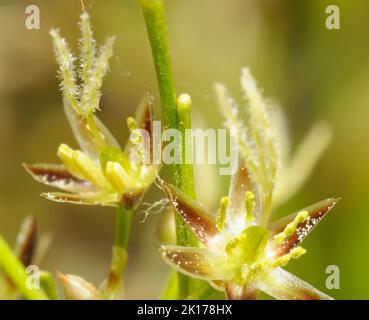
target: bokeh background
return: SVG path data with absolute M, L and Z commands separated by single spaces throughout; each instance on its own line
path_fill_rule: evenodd
M 195 127 L 220 127 L 221 121 L 212 88 L 215 81 L 224 81 L 235 95 L 239 95 L 239 71 L 242 66 L 249 66 L 266 94 L 281 104 L 287 116 L 293 145 L 299 141 L 315 121 L 324 120 L 330 123 L 334 131 L 334 139 L 310 178 L 298 194 L 279 209 L 276 215 L 288 214 L 325 197 L 338 196 L 344 198 L 304 243 L 309 253 L 287 268 L 312 284 L 339 299 L 369 299 L 369 148 L 369 59 L 368 22 L 369 2 L 364 0 L 345 1 L 337 0 L 166 0 L 171 51 L 178 91 L 191 93 L 194 103 L 193 114 Z M 109 265 L 114 226 L 114 213 L 112 209 L 64 205 L 48 202 L 38 195 L 48 189 L 34 181 L 21 168 L 22 162 L 55 162 L 57 146 L 63 142 L 76 146 L 63 112 L 49 30 L 58 26 L 73 48 L 77 49 L 78 23 L 81 7 L 80 0 L 0 0 L 0 233 L 13 244 L 22 219 L 31 212 L 37 216 L 40 232 L 50 232 L 55 240 L 43 268 L 81 275 L 97 285 L 104 277 Z M 115 54 L 103 88 L 104 94 L 99 115 L 122 142 L 128 137 L 124 119 L 131 114 L 144 92 L 152 88 L 156 96 L 156 110 L 160 118 L 160 110 L 154 71 L 142 15 L 137 0 L 84 0 L 91 14 L 97 40 L 101 42 L 108 35 L 117 34 Z M 157 251 L 158 243 L 156 226 L 161 217 L 153 213 L 142 224 L 143 212 L 136 215 L 130 246 L 130 257 L 127 275 L 127 298 L 157 298 L 168 272 Z M 217 176 L 217 166 L 209 166 L 197 171 L 197 194 L 204 204 L 215 210 L 219 197 L 227 193 L 228 179 Z M 25 7 L 30 4 L 40 5 L 41 13 L 41 30 L 28 31 L 25 27 Z M 330 4 L 337 4 L 341 11 L 341 30 L 325 29 L 325 8 Z M 325 290 L 325 268 L 333 263 L 341 270 L 341 290 Z M 163 197 L 161 191 L 154 187 L 146 197 L 146 201 L 152 202 Z

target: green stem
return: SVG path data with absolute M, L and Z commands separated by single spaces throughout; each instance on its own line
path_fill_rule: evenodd
M 58 296 L 57 286 L 55 281 L 53 277 L 50 273 L 45 271 L 41 271 L 40 274 L 40 285 L 50 300 L 59 300 L 59 294 Z
M 177 108 L 177 98 L 169 50 L 166 22 L 164 11 L 163 0 L 140 0 L 146 25 L 152 53 L 156 71 L 156 75 L 160 94 L 164 125 L 164 129 L 179 129 L 178 113 Z M 188 245 L 188 236 L 191 232 L 183 220 L 176 214 L 176 236 L 178 245 Z M 189 293 L 189 277 L 178 273 L 178 297 L 181 299 L 187 298 Z M 183 185 L 183 181 L 189 178 L 181 176 L 183 172 L 181 169 L 182 166 L 174 164 L 171 167 L 174 185 L 180 188 L 187 187 Z M 189 179 L 186 183 L 190 183 Z
M 178 128 L 181 134 L 182 140 L 182 163 L 180 167 L 181 173 L 181 189 L 194 200 L 196 197 L 194 182 L 192 151 L 192 137 L 186 138 L 186 130 L 191 128 L 191 107 L 192 103 L 191 98 L 188 94 L 181 94 L 178 99 Z
M 176 91 L 170 57 L 167 32 L 166 21 L 164 11 L 163 0 L 140 0 L 145 20 L 153 57 L 155 66 L 157 79 L 160 93 L 163 116 L 164 128 L 177 128 L 178 126 Z
M 185 135 L 186 129 L 191 129 L 191 114 L 190 116 L 191 103 L 190 96 L 186 95 L 181 95 L 178 99 L 178 128 L 181 134 L 181 151 L 182 161 L 179 167 L 180 175 L 179 188 L 193 199 L 196 198 L 193 174 L 193 168 L 192 163 L 186 164 L 186 155 L 190 160 L 192 157 L 192 150 L 191 139 L 187 140 Z M 180 216 L 176 215 L 175 219 L 176 223 L 177 239 L 177 244 L 181 246 L 196 246 L 197 242 L 195 237 L 191 231 L 187 229 L 187 227 Z M 190 294 L 191 282 L 190 278 L 182 276 L 183 278 L 179 277 L 179 285 L 178 285 L 180 297 L 185 297 Z
M 122 293 L 123 289 L 123 283 L 124 273 L 127 261 L 127 249 L 130 232 L 132 216 L 132 211 L 127 209 L 121 208 L 116 208 L 116 223 L 115 240 L 112 252 L 112 256 L 109 275 L 106 288 L 109 298 L 121 298 Z
M 116 215 L 116 227 L 115 242 L 115 246 L 120 247 L 126 249 L 128 244 L 130 230 L 132 217 L 132 214 L 131 210 L 126 209 L 122 208 L 117 208 Z
M 24 266 L 15 255 L 2 237 L 0 235 L 0 266 L 11 280 L 16 286 L 20 292 L 26 299 L 33 300 L 47 300 L 47 296 L 42 289 L 30 288 L 27 285 L 27 274 Z
M 191 129 L 191 109 L 192 103 L 190 95 L 186 94 L 181 94 L 178 99 L 177 105 L 178 115 L 178 128 L 181 134 L 182 140 L 181 146 L 182 148 L 182 162 L 180 166 L 180 186 L 181 190 L 193 199 L 196 200 L 196 194 L 194 180 L 193 166 L 192 151 L 193 147 L 192 142 L 192 136 L 186 136 L 186 130 Z M 187 245 L 194 246 L 198 246 L 198 242 L 197 239 L 191 231 L 187 229 L 185 241 Z

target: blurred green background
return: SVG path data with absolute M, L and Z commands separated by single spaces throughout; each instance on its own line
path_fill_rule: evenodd
M 221 121 L 212 87 L 215 81 L 224 81 L 235 95 L 239 96 L 239 72 L 241 66 L 249 66 L 267 96 L 279 102 L 287 114 L 293 146 L 299 141 L 316 120 L 327 120 L 334 129 L 334 139 L 301 192 L 277 211 L 277 215 L 288 214 L 317 201 L 332 196 L 342 196 L 342 200 L 304 243 L 309 253 L 287 268 L 318 288 L 339 299 L 369 299 L 369 168 L 369 124 L 369 80 L 368 1 L 314 0 L 166 0 L 166 6 L 171 50 L 178 91 L 191 93 L 194 103 L 193 114 L 195 127 L 220 127 Z M 41 232 L 52 232 L 54 243 L 43 267 L 80 275 L 97 285 L 104 277 L 109 265 L 114 226 L 113 209 L 64 205 L 48 202 L 38 195 L 48 189 L 32 180 L 21 167 L 22 162 L 55 162 L 57 146 L 63 142 L 77 147 L 63 112 L 49 30 L 58 26 L 73 48 L 77 49 L 78 23 L 81 5 L 79 0 L 4 1 L 0 0 L 0 182 L 0 231 L 9 243 L 14 243 L 17 231 L 23 218 L 33 212 L 37 217 Z M 161 114 L 154 71 L 142 15 L 137 0 L 84 0 L 85 4 L 91 14 L 97 40 L 101 42 L 110 34 L 118 35 L 109 75 L 104 84 L 100 116 L 122 142 L 128 137 L 124 119 L 132 114 L 142 95 L 149 89 L 153 89 L 156 96 L 156 112 Z M 130 257 L 127 275 L 127 298 L 157 298 L 168 271 L 157 251 L 158 243 L 156 226 L 161 216 L 152 213 L 142 224 L 143 213 L 137 213 L 130 245 Z M 216 209 L 219 197 L 228 191 L 228 178 L 220 178 L 214 165 L 197 172 L 197 193 L 202 202 L 211 208 Z M 40 5 L 41 13 L 41 30 L 28 31 L 25 27 L 25 7 L 30 4 Z M 341 30 L 325 29 L 325 8 L 330 4 L 337 4 L 341 11 Z M 341 270 L 341 290 L 325 290 L 325 268 L 333 263 Z M 162 198 L 163 194 L 155 186 L 146 196 L 147 202 Z

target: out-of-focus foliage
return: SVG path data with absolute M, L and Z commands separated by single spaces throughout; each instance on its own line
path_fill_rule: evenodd
M 222 80 L 237 97 L 238 84 L 235 75 L 241 66 L 248 65 L 269 96 L 273 97 L 287 114 L 292 150 L 316 121 L 328 121 L 333 128 L 333 139 L 308 181 L 293 198 L 279 208 L 275 218 L 332 195 L 343 197 L 342 201 L 304 244 L 311 254 L 304 256 L 300 263 L 292 264 L 287 269 L 335 298 L 368 298 L 369 260 L 363 253 L 369 250 L 369 239 L 366 230 L 369 226 L 369 201 L 367 196 L 369 184 L 369 152 L 366 147 L 369 128 L 367 121 L 369 114 L 369 43 L 366 39 L 368 0 L 334 1 L 341 9 L 341 30 L 325 29 L 325 7 L 333 1 L 287 0 L 171 0 L 166 2 L 171 50 L 179 92 L 189 92 L 193 100 L 194 127 L 221 127 L 221 119 L 213 92 L 213 82 Z M 25 8 L 31 1 L 0 1 L 0 143 L 1 147 L 0 232 L 9 243 L 14 239 L 21 221 L 26 214 L 34 213 L 40 222 L 39 229 L 52 231 L 55 241 L 43 268 L 82 275 L 95 284 L 107 270 L 113 235 L 114 213 L 107 208 L 89 208 L 58 205 L 37 197 L 45 188 L 33 182 L 21 168 L 21 162 L 56 161 L 55 145 L 66 141 L 72 148 L 76 146 L 63 113 L 51 41 L 48 31 L 58 25 L 67 39 L 76 39 L 78 30 L 75 26 L 80 14 L 80 2 L 73 0 L 36 1 L 41 10 L 41 30 L 28 31 L 25 27 Z M 96 113 L 112 126 L 112 130 L 122 143 L 128 136 L 119 136 L 126 117 L 132 114 L 141 96 L 151 87 L 158 100 L 154 71 L 141 12 L 137 0 L 86 0 L 99 43 L 103 41 L 106 34 L 115 34 L 117 38 L 110 73 L 106 79 L 102 101 L 104 113 Z M 131 242 L 127 281 L 127 298 L 156 298 L 168 271 L 157 252 L 156 225 L 160 217 L 152 213 L 143 224 L 135 223 Z M 197 188 L 199 199 L 210 208 L 216 208 L 219 197 L 227 191 L 229 177 L 222 178 L 224 183 L 217 185 L 216 166 L 200 166 Z M 326 267 L 332 264 L 339 266 L 341 273 L 341 290 L 325 291 Z M 164 195 L 154 188 L 145 199 L 150 202 Z M 136 221 L 142 220 L 144 214 L 137 214 Z

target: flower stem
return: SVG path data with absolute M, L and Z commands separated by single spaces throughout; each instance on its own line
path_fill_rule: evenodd
M 161 99 L 162 111 L 163 115 L 164 129 L 179 129 L 179 123 L 177 105 L 177 98 L 170 56 L 164 7 L 162 0 L 140 0 L 146 25 L 152 53 L 156 71 L 156 75 Z M 185 192 L 191 192 L 194 196 L 193 182 L 193 178 L 189 168 L 182 170 L 183 165 L 172 164 L 171 168 L 174 184 Z M 185 246 L 189 244 L 188 239 L 191 232 L 186 225 L 182 218 L 177 215 L 175 220 L 176 224 L 176 230 L 177 244 Z M 178 298 L 183 299 L 188 297 L 189 291 L 189 277 L 178 273 Z
M 116 229 L 115 242 L 115 246 L 120 247 L 126 249 L 128 244 L 129 234 L 131 225 L 132 215 L 132 214 L 131 210 L 126 209 L 122 208 L 117 208 L 116 215 Z
M 27 274 L 24 266 L 14 254 L 11 249 L 2 237 L 0 235 L 0 266 L 13 283 L 14 283 L 20 292 L 26 299 L 33 300 L 47 300 L 47 296 L 42 289 L 30 288 L 27 285 Z
M 182 155 L 182 162 L 180 166 L 180 187 L 182 191 L 195 200 L 196 198 L 196 194 L 194 181 L 192 151 L 192 137 L 186 137 L 186 130 L 191 129 L 191 109 L 192 103 L 191 96 L 187 94 L 181 94 L 178 98 L 177 104 L 178 118 L 178 128 L 181 134 L 182 140 L 181 146 L 182 148 L 181 157 Z M 187 245 L 194 246 L 198 246 L 198 242 L 197 239 L 191 231 L 187 229 L 185 241 Z
M 178 126 L 176 91 L 170 57 L 167 32 L 166 21 L 164 11 L 163 0 L 140 0 L 145 20 L 153 57 L 155 66 L 157 79 L 160 93 L 163 116 L 164 128 L 177 128 Z
M 55 281 L 53 277 L 50 273 L 45 271 L 41 271 L 40 274 L 40 285 L 43 289 L 45 293 L 51 301 L 52 300 L 59 300 L 59 294 L 58 296 L 57 286 Z
M 132 211 L 124 208 L 116 208 L 116 223 L 115 240 L 114 245 L 112 251 L 112 256 L 109 274 L 106 287 L 108 298 L 121 298 L 122 293 L 123 289 L 123 283 L 124 273 L 127 261 L 127 248 L 130 232 L 132 216 Z
M 186 139 L 186 130 L 191 128 L 191 107 L 192 103 L 191 98 L 188 94 L 181 94 L 178 99 L 177 107 L 178 113 L 178 128 L 181 134 L 182 140 L 182 163 L 180 167 L 181 173 L 181 189 L 188 195 L 193 199 L 197 198 L 196 197 L 194 182 L 193 170 L 192 159 L 192 139 Z M 187 164 L 187 160 L 189 160 Z

